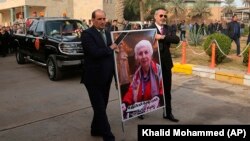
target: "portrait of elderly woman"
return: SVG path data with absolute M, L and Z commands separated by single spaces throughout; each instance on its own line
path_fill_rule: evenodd
M 162 77 L 161 66 L 157 63 L 153 61 L 153 48 L 151 43 L 147 40 L 141 40 L 135 45 L 134 49 L 134 53 L 135 61 L 136 61 L 138 65 L 133 75 L 132 81 L 130 84 L 128 89 L 124 95 L 122 99 L 122 104 L 123 118 L 125 119 L 137 116 L 142 114 L 148 112 L 152 111 L 164 105 L 163 98 L 163 82 Z

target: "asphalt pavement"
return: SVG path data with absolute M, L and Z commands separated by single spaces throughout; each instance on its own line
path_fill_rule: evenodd
M 16 63 L 14 54 L 0 59 L 0 141 L 101 141 L 103 138 L 94 137 L 90 136 L 90 125 L 93 113 L 85 86 L 80 84 L 80 73 L 74 71 L 68 72 L 63 80 L 55 82 L 49 80 L 45 68 L 39 66 L 31 63 L 20 65 Z M 249 87 L 240 85 L 235 85 L 200 77 L 190 75 L 174 74 L 173 77 L 172 100 L 173 114 L 181 121 L 177 123 L 171 122 L 162 118 L 162 109 L 145 115 L 144 121 L 136 118 L 124 122 L 124 133 L 122 129 L 121 115 L 118 94 L 113 82 L 110 94 L 110 98 L 107 111 L 113 133 L 116 137 L 117 141 L 125 140 L 126 141 L 137 141 L 137 125 L 142 124 L 158 124 L 165 125 L 182 124 L 208 125 L 221 124 L 239 124 L 241 125 L 250 124 L 250 94 Z

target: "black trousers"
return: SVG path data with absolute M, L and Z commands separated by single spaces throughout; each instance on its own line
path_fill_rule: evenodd
M 186 36 L 186 31 L 180 31 L 180 39 L 181 41 L 185 39 L 186 38 L 185 34 Z
M 171 99 L 171 94 L 172 78 L 172 73 L 171 68 L 166 68 L 166 65 L 165 67 L 163 63 L 162 66 L 163 64 L 162 69 L 163 81 L 164 85 L 164 89 L 165 103 L 165 111 L 167 115 L 168 115 L 172 114 Z
M 97 86 L 85 84 L 86 87 L 89 95 L 90 100 L 94 113 L 93 119 L 91 125 L 91 131 L 100 133 L 104 136 L 110 136 L 112 135 L 110 126 L 106 112 L 107 104 L 108 104 L 110 87 L 111 83 L 110 83 L 103 86 Z
M 240 39 L 236 37 L 231 39 L 233 40 L 231 41 L 234 41 L 236 45 L 237 49 L 236 47 L 237 53 L 237 55 L 240 55 Z

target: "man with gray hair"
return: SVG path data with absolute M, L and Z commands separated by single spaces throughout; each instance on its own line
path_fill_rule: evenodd
M 149 28 L 153 28 L 157 29 L 157 33 L 155 37 L 156 40 L 158 40 L 159 48 L 160 52 L 160 56 L 162 71 L 164 88 L 165 102 L 165 110 L 166 116 L 164 113 L 163 118 L 166 119 L 167 119 L 174 122 L 178 122 L 179 120 L 174 117 L 172 113 L 171 98 L 171 90 L 172 76 L 172 72 L 171 70 L 173 66 L 173 64 L 170 51 L 170 47 L 171 43 L 178 44 L 180 40 L 178 36 L 177 37 L 175 33 L 172 33 L 172 29 L 168 26 L 164 24 L 166 24 L 167 14 L 165 9 L 164 9 L 161 8 L 156 10 L 154 15 L 155 23 L 150 26 Z

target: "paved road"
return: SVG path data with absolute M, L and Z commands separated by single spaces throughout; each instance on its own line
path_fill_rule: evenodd
M 79 83 L 80 79 L 80 74 L 75 72 L 69 73 L 66 78 L 58 82 L 53 82 L 48 79 L 46 69 L 30 63 L 23 65 L 16 64 L 14 56 L 9 56 L 5 58 L 0 58 L 0 141 L 101 141 L 101 138 L 91 137 L 89 133 L 89 129 L 92 116 L 92 111 L 85 87 Z M 229 84 L 224 83 L 213 80 L 205 79 L 193 76 L 179 75 L 173 75 L 173 114 L 181 120 L 178 124 L 250 124 L 250 94 L 249 87 Z M 122 132 L 121 125 L 121 117 L 119 107 L 119 102 L 117 92 L 113 83 L 108 109 L 108 114 L 112 129 L 118 141 L 124 140 L 129 141 L 137 141 L 137 124 L 175 124 L 162 118 L 162 110 L 147 114 L 144 120 L 134 119 L 125 122 L 125 133 Z

